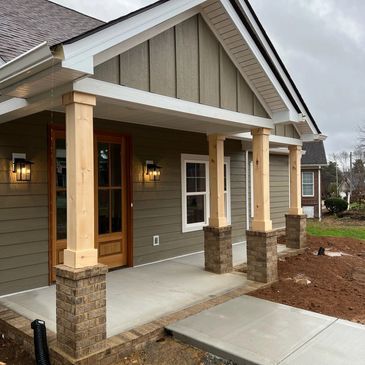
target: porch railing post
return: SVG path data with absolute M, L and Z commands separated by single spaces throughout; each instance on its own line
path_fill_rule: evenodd
M 209 172 L 210 200 L 210 211 L 209 226 L 204 228 L 205 270 L 220 274 L 232 271 L 232 253 L 231 226 L 227 226 L 227 220 L 225 210 L 224 183 L 224 144 L 225 136 L 215 134 L 208 136 L 209 148 Z
M 298 249 L 306 246 L 306 217 L 303 213 L 301 202 L 301 167 L 302 147 L 297 145 L 295 146 L 289 146 L 290 183 L 290 205 L 286 219 L 286 245 L 291 248 L 296 248 Z

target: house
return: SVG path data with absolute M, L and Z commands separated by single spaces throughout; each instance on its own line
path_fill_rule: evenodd
M 221 275 L 232 270 L 232 243 L 247 241 L 248 279 L 264 282 L 277 280 L 277 260 L 276 243 L 277 229 L 287 228 L 287 245 L 296 249 L 305 245 L 305 218 L 301 206 L 301 158 L 303 141 L 323 139 L 320 130 L 248 1 L 238 0 L 162 0 L 106 24 L 45 0 L 28 2 L 0 0 L 3 11 L 0 27 L 0 146 L 0 295 L 48 285 L 57 280 L 57 340 L 60 349 L 75 359 L 88 355 L 102 346 L 105 336 L 105 323 L 99 322 L 97 335 L 91 329 L 96 323 L 74 316 L 82 310 L 78 307 L 92 298 L 100 298 L 81 311 L 92 311 L 105 318 L 105 275 L 108 268 L 130 267 L 174 257 L 205 249 L 205 269 Z M 92 337 L 93 346 L 86 345 L 85 336 Z M 77 320 L 83 322 L 78 326 L 70 325 Z
M 302 167 L 302 206 L 304 214 L 306 214 L 308 218 L 316 218 L 321 219 L 322 205 L 321 182 L 321 167 L 326 166 L 327 162 L 323 141 L 316 141 L 314 142 L 304 142 L 302 148 L 304 153 L 303 153 L 301 161 Z

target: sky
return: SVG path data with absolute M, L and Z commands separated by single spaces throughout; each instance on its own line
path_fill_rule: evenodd
M 253 7 L 321 130 L 327 137 L 325 143 L 327 155 L 353 149 L 358 142 L 360 125 L 365 126 L 365 23 L 363 19 L 365 12 L 365 0 L 250 0 Z M 156 0 L 76 0 L 53 0 L 56 2 L 102 20 L 108 21 L 151 3 Z

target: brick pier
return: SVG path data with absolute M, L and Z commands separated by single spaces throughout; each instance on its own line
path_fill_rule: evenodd
M 298 249 L 306 247 L 306 215 L 298 215 L 286 214 L 286 246 L 290 248 Z
M 215 273 L 220 274 L 231 272 L 233 270 L 232 257 L 232 243 L 231 234 L 232 228 L 231 226 L 221 227 L 219 228 L 207 226 L 208 227 L 204 227 L 204 239 L 205 261 L 205 270 Z

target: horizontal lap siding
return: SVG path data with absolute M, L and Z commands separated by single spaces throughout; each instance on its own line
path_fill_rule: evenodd
M 271 217 L 273 225 L 273 228 L 280 228 L 285 227 L 285 214 L 287 214 L 289 205 L 289 179 L 288 156 L 274 155 L 270 155 L 270 193 L 271 213 Z
M 133 148 L 133 217 L 134 265 L 146 263 L 203 250 L 203 231 L 182 233 L 182 204 L 181 181 L 181 153 L 207 155 L 208 151 L 207 135 L 173 130 L 132 125 L 131 124 L 100 121 L 96 121 L 95 127 L 102 126 L 104 130 L 110 130 L 131 135 Z M 244 155 L 239 141 L 227 140 L 225 144 L 225 154 L 231 158 L 231 192 L 232 228 L 233 242 L 239 242 L 244 239 L 245 227 L 245 164 Z M 143 182 L 143 170 L 146 160 L 153 160 L 162 166 L 160 182 Z M 152 246 L 152 238 L 155 234 L 160 236 L 160 246 Z
M 0 295 L 46 285 L 48 284 L 48 199 L 47 170 L 47 123 L 49 119 L 47 113 L 42 113 L 26 118 L 0 125 Z M 32 181 L 28 183 L 16 182 L 14 176 L 10 171 L 11 165 L 10 161 L 12 152 L 26 153 L 27 157 L 35 163 L 32 167 Z

